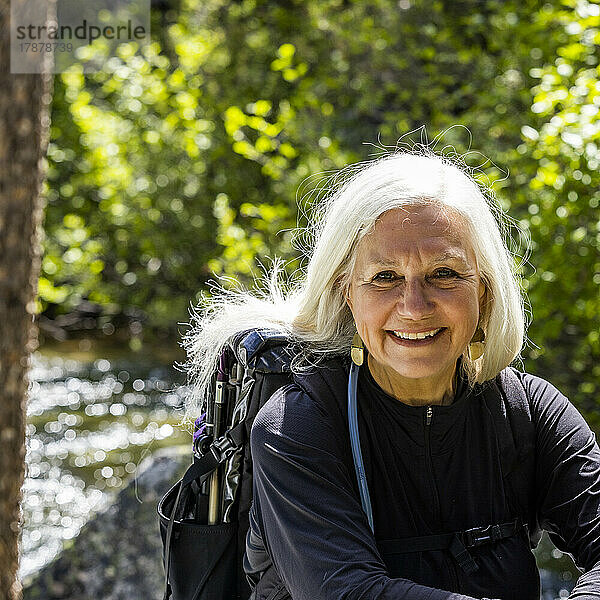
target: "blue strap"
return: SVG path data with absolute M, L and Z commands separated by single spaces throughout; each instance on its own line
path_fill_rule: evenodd
M 348 414 L 350 439 L 354 464 L 359 490 L 360 497 L 362 506 L 372 531 L 374 531 L 373 517 L 370 498 L 361 450 L 359 435 L 357 415 L 357 391 L 358 373 L 359 367 L 352 362 L 350 370 L 348 384 Z

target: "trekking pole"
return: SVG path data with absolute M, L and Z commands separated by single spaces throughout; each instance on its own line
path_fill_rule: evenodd
M 234 391 L 234 400 L 229 407 L 227 418 L 227 422 L 230 427 L 234 426 L 233 419 L 233 415 L 236 408 L 237 407 L 241 392 L 243 376 L 244 373 L 242 364 L 238 359 L 230 370 L 230 376 L 229 383 Z
M 215 402 L 214 405 L 214 430 L 213 439 L 217 440 L 222 432 L 223 417 L 225 400 L 224 388 L 226 382 L 225 351 L 221 355 L 219 361 L 219 365 L 216 376 Z M 208 512 L 208 524 L 217 524 L 219 517 L 220 495 L 220 486 L 219 467 L 217 467 L 211 476 L 209 487 Z

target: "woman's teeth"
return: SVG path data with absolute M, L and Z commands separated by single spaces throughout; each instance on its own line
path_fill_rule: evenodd
M 412 333 L 393 330 L 393 334 L 400 339 L 417 340 L 424 339 L 436 335 L 442 328 L 432 330 L 423 332 L 416 333 Z

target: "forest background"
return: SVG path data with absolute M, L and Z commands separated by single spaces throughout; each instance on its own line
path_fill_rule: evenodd
M 152 43 L 139 49 L 134 43 L 122 45 L 113 57 L 97 41 L 79 63 L 55 77 L 46 189 L 45 237 L 38 307 L 42 338 L 48 341 L 87 336 L 128 344 L 132 352 L 143 352 L 146 344 L 177 346 L 190 310 L 217 274 L 251 287 L 267 257 L 281 256 L 291 277 L 303 263 L 293 245 L 293 231 L 326 188 L 327 174 L 349 163 L 380 155 L 383 150 L 421 140 L 423 125 L 436 150 L 464 156 L 483 183 L 491 184 L 501 205 L 531 237 L 532 255 L 518 263 L 530 306 L 529 343 L 523 353 L 525 369 L 549 379 L 567 394 L 599 430 L 600 354 L 600 84 L 599 80 L 600 4 L 586 0 L 429 0 L 302 0 L 165 0 L 152 3 Z M 102 60 L 102 70 L 83 74 L 83 64 Z

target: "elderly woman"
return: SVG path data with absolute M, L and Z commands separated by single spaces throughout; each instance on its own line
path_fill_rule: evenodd
M 286 333 L 299 347 L 293 383 L 277 391 L 261 409 L 252 428 L 251 445 L 254 467 L 254 495 L 244 566 L 257 600 L 373 599 L 462 600 L 474 598 L 539 599 L 539 576 L 531 549 L 542 529 L 585 570 L 570 597 L 600 598 L 600 455 L 592 432 L 575 408 L 548 381 L 507 367 L 519 354 L 525 334 L 523 302 L 498 222 L 502 216 L 466 171 L 445 158 L 429 154 L 398 153 L 357 167 L 321 209 L 315 243 L 303 282 L 287 296 L 275 289 L 270 299 L 230 298 L 203 321 L 197 343 L 214 344 L 206 363 L 217 352 L 216 341 L 248 327 L 266 327 Z M 358 455 L 348 432 L 348 393 L 358 406 Z M 500 429 L 499 410 L 506 410 L 514 428 Z

